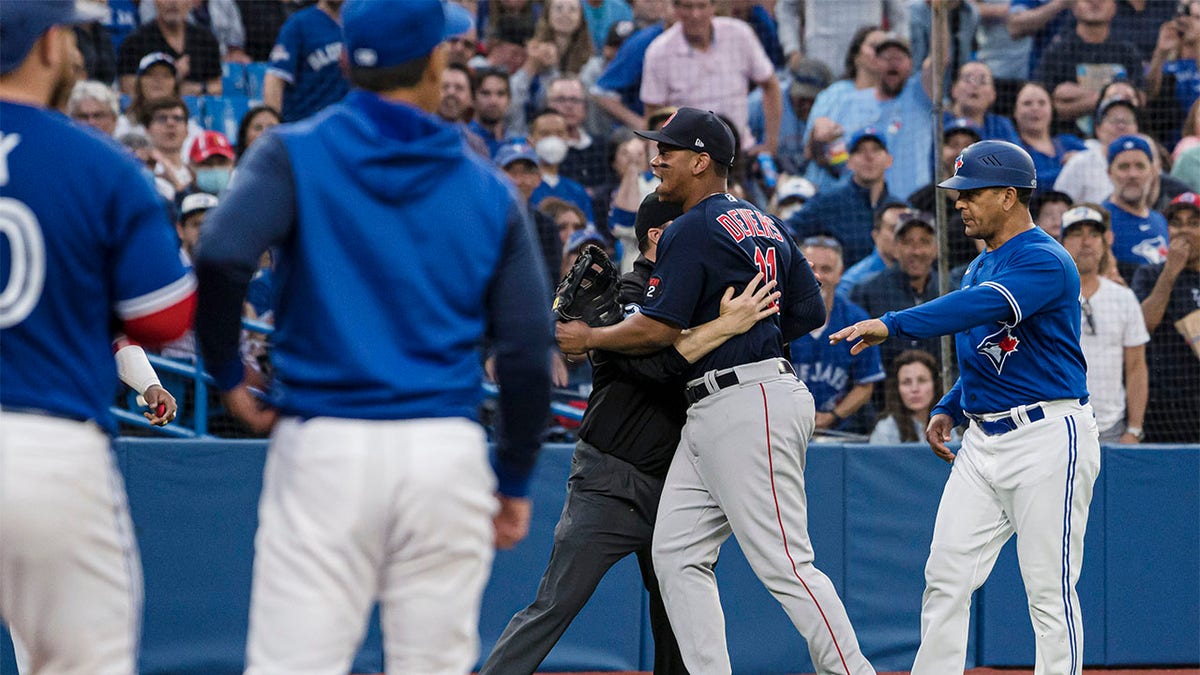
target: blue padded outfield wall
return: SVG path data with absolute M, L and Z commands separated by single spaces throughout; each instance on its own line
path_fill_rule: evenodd
M 265 456 L 264 442 L 129 440 L 117 441 L 116 454 L 125 479 L 144 566 L 146 598 L 141 663 L 143 673 L 240 673 L 242 669 L 257 505 Z M 1090 515 L 1085 562 L 1079 587 L 1085 618 L 1085 661 L 1089 666 L 1197 665 L 1200 659 L 1200 448 L 1106 447 Z M 809 523 L 819 566 L 832 578 L 845 602 L 865 652 L 879 670 L 908 670 L 918 643 L 923 571 L 938 500 L 949 468 L 923 446 L 816 445 L 808 453 Z M 616 566 L 544 665 L 544 670 L 651 670 L 652 657 L 645 598 L 635 562 L 630 557 Z M 717 570 L 735 674 L 811 673 L 807 649 L 775 601 L 756 580 L 733 540 L 724 549 Z M 485 596 L 480 631 L 485 655 L 511 616 L 531 600 L 550 552 L 553 528 L 561 509 L 572 447 L 558 445 L 545 447 L 533 485 L 534 519 L 529 538 L 513 551 L 499 553 Z M 976 598 L 968 666 L 1031 665 L 1035 648 L 1012 542 Z M 373 622 L 354 672 L 382 672 L 382 657 L 377 623 Z M 10 643 L 0 630 L 0 674 L 15 673 Z

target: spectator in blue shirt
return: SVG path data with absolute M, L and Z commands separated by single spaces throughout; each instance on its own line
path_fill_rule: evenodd
M 952 102 L 949 110 L 943 112 L 945 124 L 956 118 L 965 118 L 979 128 L 983 139 L 988 140 L 1002 140 L 1017 144 L 1021 142 L 1011 120 L 1006 117 L 993 113 L 992 108 L 996 101 L 996 90 L 991 70 L 984 62 L 972 61 L 961 65 L 950 91 Z
M 1108 147 L 1109 176 L 1113 186 L 1112 193 L 1102 206 L 1112 215 L 1113 251 L 1121 276 L 1128 281 L 1138 266 L 1146 264 L 1154 265 L 1166 262 L 1169 236 L 1165 216 L 1151 208 L 1152 184 L 1156 173 L 1154 155 L 1149 143 L 1141 135 L 1125 135 L 1114 140 Z
M 785 223 L 798 239 L 824 233 L 834 235 L 842 244 L 845 264 L 852 265 L 868 256 L 873 249 L 872 232 L 875 207 L 886 201 L 899 201 L 898 197 L 889 193 L 884 174 L 892 163 L 883 132 L 872 126 L 854 133 L 848 145 L 850 156 L 846 164 L 852 173 L 850 179 L 830 189 L 820 192 L 795 215 Z
M 914 213 L 908 205 L 900 201 L 885 201 L 875 209 L 871 236 L 875 246 L 871 253 L 843 273 L 837 291 L 848 297 L 859 284 L 890 267 L 896 262 L 896 247 L 894 234 L 897 223 L 903 213 Z
M 940 284 L 933 266 L 939 252 L 933 219 L 927 215 L 904 213 L 898 218 L 895 233 L 897 264 L 855 286 L 849 298 L 870 316 L 880 316 L 886 312 L 907 309 L 934 299 L 940 295 Z M 923 349 L 940 356 L 940 338 L 888 340 L 881 345 L 881 358 L 885 369 L 890 369 L 897 355 L 906 349 Z
M 795 366 L 797 377 L 803 381 L 813 396 L 816 409 L 815 428 L 867 433 L 874 418 L 873 412 L 858 421 L 854 418 L 871 399 L 876 383 L 885 379 L 878 348 L 869 348 L 853 356 L 847 343 L 830 344 L 829 335 L 847 325 L 869 318 L 868 314 L 836 290 L 843 271 L 842 250 L 837 240 L 826 236 L 810 237 L 802 242 L 802 250 L 821 283 L 821 293 L 826 309 L 827 319 L 824 325 L 794 340 L 790 348 L 790 359 Z
M 1028 82 L 1018 92 L 1013 115 L 1020 139 L 1020 145 L 1030 154 L 1036 168 L 1039 190 L 1048 190 L 1052 188 L 1067 160 L 1077 152 L 1086 150 L 1086 145 L 1079 137 L 1069 134 L 1051 135 L 1054 122 L 1054 111 L 1050 94 L 1040 83 Z
M 270 55 L 270 65 L 263 81 L 263 102 L 281 112 L 284 123 L 303 119 L 342 99 L 349 90 L 349 85 L 342 72 L 339 62 L 343 46 L 340 19 L 341 3 L 330 0 L 319 0 L 316 6 L 299 11 L 285 22 Z
M 474 84 L 474 118 L 468 125 L 469 130 L 479 136 L 485 141 L 492 156 L 495 157 L 499 148 L 511 139 L 505 121 L 508 115 L 511 99 L 509 75 L 501 69 L 490 68 L 477 71 Z

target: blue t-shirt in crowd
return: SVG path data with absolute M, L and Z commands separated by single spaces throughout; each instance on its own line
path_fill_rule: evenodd
M 817 412 L 831 412 L 853 386 L 883 381 L 885 376 L 878 347 L 870 347 L 857 355 L 850 355 L 851 342 L 845 341 L 830 345 L 829 335 L 849 325 L 871 318 L 863 309 L 843 297 L 836 297 L 826 323 L 817 335 L 806 334 L 793 341 L 790 348 L 790 359 L 795 366 L 798 378 L 805 383 L 814 398 Z

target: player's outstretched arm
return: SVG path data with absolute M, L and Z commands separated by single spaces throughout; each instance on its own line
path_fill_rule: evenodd
M 745 333 L 759 321 L 778 313 L 779 309 L 777 302 L 782 293 L 775 290 L 776 280 L 772 279 L 764 284 L 762 273 L 758 273 L 737 296 L 733 287 L 727 288 L 721 302 L 720 315 L 715 319 L 683 333 L 675 343 L 675 349 L 690 363 L 694 363 L 724 343 L 731 337 Z
M 931 448 L 938 457 L 949 463 L 954 462 L 955 455 L 945 444 L 950 441 L 954 423 L 953 419 L 945 413 L 937 413 L 931 417 L 926 430 L 926 439 Z
M 851 345 L 851 355 L 857 355 L 868 347 L 878 345 L 886 341 L 890 334 L 888 327 L 880 319 L 869 319 L 864 321 L 857 322 L 830 335 L 829 339 L 831 344 L 836 344 L 844 340 L 858 340 Z

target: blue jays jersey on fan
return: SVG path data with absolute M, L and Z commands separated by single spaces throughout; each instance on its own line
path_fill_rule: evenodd
M 791 361 L 795 365 L 797 377 L 804 382 L 813 396 L 817 412 L 831 412 L 854 385 L 878 382 L 885 379 L 878 347 L 870 347 L 857 355 L 850 355 L 851 343 L 846 341 L 830 345 L 829 335 L 844 327 L 871 318 L 862 308 L 842 297 L 837 297 L 830 312 L 825 326 L 817 337 L 809 333 L 791 342 Z
M 952 415 L 958 423 L 963 421 L 962 411 L 979 414 L 1007 411 L 1014 407 L 1048 400 L 1081 398 L 1087 395 L 1085 362 L 1079 343 L 1081 313 L 1079 300 L 1080 282 L 1077 268 L 1065 249 L 1041 229 L 1034 227 L 1014 237 L 994 251 L 985 251 L 969 265 L 960 290 L 913 308 L 885 314 L 883 320 L 893 335 L 925 338 L 955 332 L 960 378 L 934 410 Z
M 39 410 L 64 417 L 95 420 L 112 431 L 113 423 L 107 409 L 118 384 L 111 346 L 112 314 L 125 321 L 145 317 L 188 297 L 196 286 L 180 259 L 174 232 L 136 161 L 106 138 L 73 124 L 60 114 L 9 102 L 0 102 L 0 222 L 5 226 L 0 237 L 0 395 L 0 407 Z
M 1166 220 L 1162 213 L 1152 210 L 1147 217 L 1142 217 L 1127 211 L 1108 200 L 1101 204 L 1111 213 L 1112 229 L 1114 239 L 1112 249 L 1117 262 L 1136 265 L 1149 264 L 1159 264 L 1166 261 L 1169 237 Z
M 782 356 L 784 344 L 813 326 L 813 317 L 797 316 L 791 309 L 818 295 L 820 288 L 807 262 L 777 219 L 760 211 L 751 204 L 725 193 L 719 193 L 708 197 L 674 221 L 659 242 L 655 275 L 648 281 L 643 311 L 646 315 L 670 324 L 687 328 L 715 319 L 719 314 L 721 300 L 726 289 L 733 286 L 739 293 L 755 274 L 762 270 L 766 279 L 777 279 L 782 310 L 779 317 L 760 321 L 746 333 L 732 338 L 694 364 L 689 376 L 696 377 L 708 371 Z
M 341 71 L 339 61 L 343 45 L 341 27 L 332 17 L 316 6 L 296 12 L 283 26 L 270 55 L 269 71 L 287 82 L 283 95 L 281 116 L 284 122 L 300 120 L 343 98 L 350 88 Z

